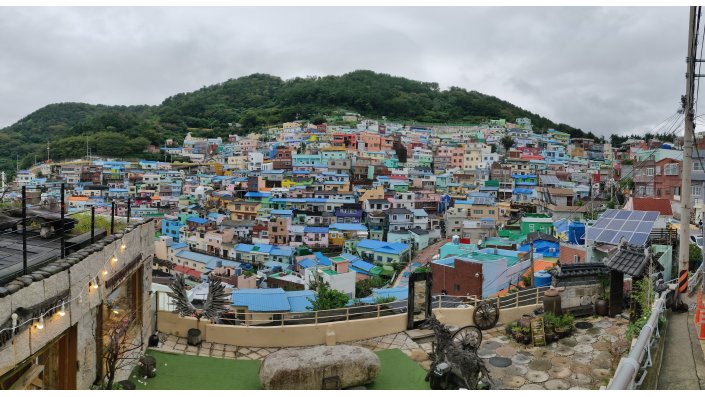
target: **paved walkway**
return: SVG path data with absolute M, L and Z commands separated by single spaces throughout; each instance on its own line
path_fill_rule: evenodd
M 597 389 L 607 384 L 616 364 L 609 349 L 621 341 L 626 330 L 626 320 L 601 317 L 578 320 L 592 323 L 592 327 L 588 329 L 577 329 L 573 336 L 562 339 L 545 347 L 526 346 L 510 340 L 506 335 L 502 325 L 483 332 L 483 341 L 478 353 L 485 362 L 497 389 L 559 390 L 574 389 Z M 231 359 L 259 360 L 280 349 L 270 348 L 242 347 L 204 342 L 198 347 L 188 346 L 185 338 L 168 335 L 162 344 L 154 350 L 180 354 Z M 400 349 L 427 371 L 431 363 L 428 355 L 432 349 L 431 342 L 417 344 L 404 332 L 348 343 L 375 351 L 391 349 Z
M 667 326 L 666 339 L 657 388 L 661 390 L 705 390 L 705 360 L 701 343 L 697 336 L 692 310 L 686 313 L 672 313 Z
M 441 240 L 429 246 L 418 252 L 414 258 L 409 263 L 400 273 L 393 283 L 392 287 L 408 286 L 408 275 L 404 275 L 415 269 L 410 268 L 416 263 L 423 265 L 431 261 L 434 255 L 438 254 L 441 246 L 450 241 L 447 239 L 441 239 Z

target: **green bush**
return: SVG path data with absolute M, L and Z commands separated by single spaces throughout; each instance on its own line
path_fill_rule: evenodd
M 71 232 L 76 235 L 90 232 L 91 228 L 91 213 L 80 213 L 78 214 L 69 214 L 69 216 L 77 222 Z M 104 229 L 109 236 L 110 234 L 110 217 L 95 215 L 95 229 Z M 126 222 L 116 219 L 115 218 L 114 230 L 116 233 L 125 228 Z

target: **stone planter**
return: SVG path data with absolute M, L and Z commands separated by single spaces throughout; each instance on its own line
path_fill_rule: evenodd
M 572 328 L 566 327 L 556 327 L 555 330 L 556 334 L 561 338 L 564 338 L 570 336 L 572 332 Z
M 187 335 L 187 341 L 188 345 L 195 346 L 197 346 L 201 344 L 202 340 L 201 335 L 201 331 L 198 329 L 193 328 L 188 330 Z
M 156 359 L 152 356 L 146 355 L 139 358 L 139 372 L 140 376 L 145 377 L 152 378 L 156 376 Z

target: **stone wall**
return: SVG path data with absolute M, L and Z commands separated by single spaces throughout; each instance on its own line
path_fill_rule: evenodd
M 110 294 L 103 282 L 102 269 L 112 267 L 107 277 L 123 268 L 141 255 L 142 263 L 137 271 L 143 274 L 142 331 L 146 348 L 146 342 L 153 329 L 152 318 L 150 314 L 151 265 L 154 252 L 154 224 L 150 221 L 132 223 L 120 233 L 105 238 L 88 247 L 56 261 L 39 270 L 32 273 L 30 277 L 21 277 L 0 288 L 0 324 L 5 323 L 18 309 L 31 307 L 49 301 L 68 290 L 70 303 L 65 308 L 66 316 L 56 313 L 44 317 L 45 327 L 41 330 L 31 325 L 14 336 L 0 348 L 0 375 L 8 372 L 75 325 L 77 337 L 77 389 L 88 389 L 96 380 L 98 364 L 96 339 L 102 334 L 97 328 L 98 315 L 103 300 Z M 97 276 L 101 281 L 98 290 L 89 290 L 89 282 Z M 109 260 L 115 253 L 119 262 L 111 265 Z M 119 247 L 124 241 L 126 247 L 123 252 Z
M 564 291 L 560 292 L 561 302 L 562 308 L 570 308 L 588 305 L 593 305 L 599 297 L 600 291 L 600 285 L 596 284 L 590 284 L 592 285 L 572 286 L 567 286 Z

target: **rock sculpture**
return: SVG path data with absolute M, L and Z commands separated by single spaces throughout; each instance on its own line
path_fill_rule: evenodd
M 380 372 L 380 360 L 371 350 L 361 347 L 344 345 L 320 346 L 306 348 L 296 348 L 280 350 L 267 356 L 260 367 L 259 374 L 260 382 L 265 390 L 301 390 L 344 389 L 366 385 L 372 382 Z

